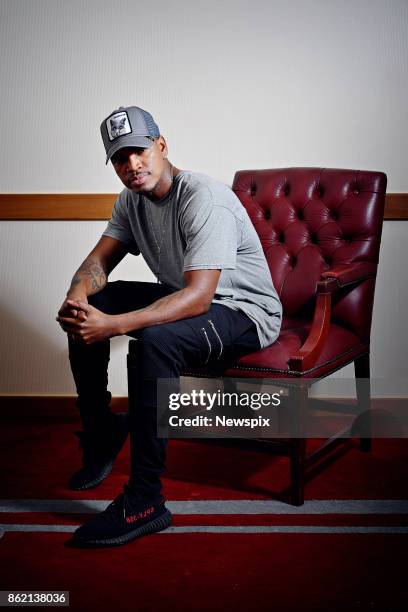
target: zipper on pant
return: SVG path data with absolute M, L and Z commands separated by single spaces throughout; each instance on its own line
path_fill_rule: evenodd
M 204 327 L 202 328 L 201 328 L 204 333 L 205 336 L 209 347 L 209 350 L 207 358 L 205 362 L 206 365 L 210 357 L 212 348 L 206 331 Z
M 213 320 L 208 320 L 208 321 L 212 327 L 212 328 L 220 343 L 220 352 L 217 358 L 218 360 L 221 356 L 223 351 L 223 344 L 221 339 L 212 321 Z

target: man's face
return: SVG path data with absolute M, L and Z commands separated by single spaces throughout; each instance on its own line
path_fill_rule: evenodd
M 114 154 L 111 159 L 114 169 L 124 185 L 129 189 L 138 193 L 150 193 L 154 196 L 161 197 L 161 193 L 162 177 L 165 166 L 165 158 L 167 155 L 167 146 L 164 139 L 161 135 L 157 140 L 155 140 L 150 148 L 129 147 L 121 149 Z

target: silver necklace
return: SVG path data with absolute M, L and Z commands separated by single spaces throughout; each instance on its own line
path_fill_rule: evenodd
M 162 229 L 160 240 L 160 245 L 158 241 L 154 230 L 152 217 L 149 203 L 148 207 L 148 217 L 151 228 L 152 233 L 157 247 L 158 253 L 158 266 L 156 274 L 158 284 L 160 281 L 160 275 L 161 255 L 165 232 L 166 232 L 168 215 L 170 206 L 168 203 L 166 207 L 165 215 L 163 220 Z M 173 167 L 169 161 L 171 168 L 171 175 L 172 179 L 169 192 L 171 190 L 174 182 Z

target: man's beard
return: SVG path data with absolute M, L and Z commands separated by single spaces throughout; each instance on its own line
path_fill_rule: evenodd
M 152 188 L 145 188 L 142 184 L 142 188 L 139 190 L 139 194 L 140 193 L 149 199 L 156 200 L 162 198 L 158 198 L 157 193 L 161 186 L 162 179 L 160 177 Z

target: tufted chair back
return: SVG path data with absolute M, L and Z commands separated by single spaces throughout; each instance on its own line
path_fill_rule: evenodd
M 318 168 L 286 168 L 282 169 L 248 170 L 238 171 L 235 175 L 232 188 L 245 207 L 260 238 L 276 289 L 282 302 L 284 315 L 287 319 L 311 316 L 314 305 L 317 283 L 327 271 L 348 268 L 351 264 L 362 263 L 377 264 L 381 237 L 386 184 L 386 174 L 379 172 Z M 362 340 L 368 340 L 370 332 L 375 283 L 375 276 L 365 280 L 357 286 L 346 287 L 336 296 L 332 312 L 332 322 L 348 329 Z

